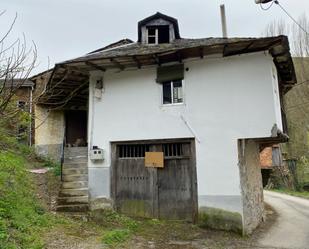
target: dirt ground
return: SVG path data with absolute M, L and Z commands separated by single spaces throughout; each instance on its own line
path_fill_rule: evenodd
M 276 213 L 267 205 L 267 219 L 255 232 L 251 237 L 243 237 L 238 234 L 201 228 L 196 225 L 184 222 L 134 219 L 129 219 L 130 226 L 131 222 L 136 227 L 122 238 L 116 233 L 112 233 L 112 243 L 105 243 L 104 238 L 106 234 L 120 229 L 125 229 L 128 222 L 127 218 L 123 218 L 117 215 L 115 217 L 116 223 L 110 215 L 108 222 L 99 222 L 91 221 L 85 216 L 78 216 L 78 219 L 65 216 L 58 214 L 54 214 L 62 221 L 49 229 L 44 236 L 45 246 L 46 249 L 94 249 L 106 248 L 143 249 L 149 248 L 158 249 L 223 249 L 256 248 L 266 248 L 258 246 L 257 242 L 260 237 L 267 232 L 269 227 L 273 224 L 276 219 Z M 49 173 L 35 176 L 38 187 L 38 196 L 48 210 L 54 213 L 59 183 L 59 179 L 56 178 Z

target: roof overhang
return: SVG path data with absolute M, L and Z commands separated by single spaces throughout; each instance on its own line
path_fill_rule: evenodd
M 56 64 L 48 83 L 49 89 L 39 98 L 39 103 L 48 105 L 58 101 L 63 102 L 63 95 L 60 94 L 55 96 L 50 94 L 51 90 L 55 91 L 55 85 L 58 92 L 62 87 L 68 88 L 82 85 L 86 81 L 90 71 L 98 70 L 103 71 L 114 69 L 124 70 L 127 68 L 139 68 L 147 66 L 156 65 L 160 66 L 167 63 L 174 62 L 181 62 L 184 60 L 192 58 L 203 58 L 215 54 L 221 54 L 225 57 L 263 51 L 268 51 L 272 56 L 278 72 L 280 88 L 285 94 L 296 82 L 296 77 L 293 63 L 290 52 L 288 38 L 285 36 L 279 36 L 277 37 L 258 38 L 222 39 L 218 39 L 218 42 L 210 44 L 194 44 L 191 46 L 174 46 L 170 44 L 167 46 L 156 45 L 148 46 L 140 44 L 132 44 L 139 48 L 132 51 L 126 52 L 126 47 L 122 47 L 121 53 L 117 52 L 117 48 L 112 51 L 91 54 L 71 60 Z M 133 46 L 131 44 L 124 46 Z

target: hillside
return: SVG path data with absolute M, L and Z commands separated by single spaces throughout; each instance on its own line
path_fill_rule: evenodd
M 288 158 L 294 158 L 298 159 L 298 163 L 299 169 L 298 173 L 299 175 L 299 179 L 301 183 L 309 183 L 309 170 L 308 166 L 309 150 L 309 57 L 305 58 L 293 58 L 294 62 L 297 78 L 298 83 L 286 94 L 284 98 L 284 102 L 288 125 L 288 132 L 290 139 L 286 147 L 286 151 L 288 155 Z

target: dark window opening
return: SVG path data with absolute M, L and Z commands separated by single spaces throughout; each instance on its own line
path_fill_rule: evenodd
M 156 28 L 154 27 L 149 27 L 147 28 L 148 30 L 148 44 L 156 44 L 157 42 L 157 33 L 158 33 Z
M 182 81 L 180 80 L 174 80 L 176 81 L 172 81 L 164 82 L 162 88 L 163 86 L 163 104 L 167 104 L 182 103 L 183 101 L 183 94 Z
M 17 139 L 20 141 L 24 141 L 26 139 L 27 133 L 27 127 L 23 125 L 19 125 L 21 126 L 18 126 L 17 131 Z
M 131 144 L 129 145 L 118 145 L 118 154 L 119 158 L 141 158 L 145 157 L 145 152 L 149 152 L 150 150 L 150 145 L 146 144 Z
M 148 42 L 148 44 L 154 44 L 169 43 L 170 40 L 169 27 L 168 25 L 163 25 L 161 26 L 151 26 L 147 27 L 148 33 L 148 38 L 147 36 Z
M 168 43 L 170 42 L 169 27 L 168 25 L 166 25 L 158 27 L 158 42 L 159 44 L 164 43 Z
M 24 135 L 22 134 L 26 133 L 27 127 L 22 125 L 18 127 L 18 134 L 20 135 Z
M 171 157 L 184 156 L 183 148 L 183 144 L 181 143 L 172 143 L 168 144 L 163 144 L 163 148 L 164 156 L 167 157 Z
M 156 38 L 154 37 L 148 37 L 148 44 L 156 44 Z
M 152 27 L 149 27 L 148 30 L 148 35 L 151 36 L 155 36 L 156 34 L 156 28 Z
M 24 101 L 18 101 L 17 105 L 19 106 L 17 107 L 23 110 L 25 110 L 26 102 Z
M 172 97 L 171 86 L 171 82 L 167 82 L 163 83 L 163 104 L 171 104 L 172 102 Z

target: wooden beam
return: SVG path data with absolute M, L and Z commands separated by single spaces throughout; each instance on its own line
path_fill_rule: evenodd
M 176 53 L 177 59 L 179 63 L 182 63 L 182 55 L 180 51 L 177 51 Z
M 160 58 L 155 54 L 153 54 L 152 57 L 159 66 L 161 66 Z
M 86 61 L 85 64 L 97 70 L 99 70 L 104 72 L 107 70 L 105 68 L 101 66 L 96 64 L 89 61 Z
M 243 48 L 239 49 L 241 50 L 230 51 L 232 52 L 228 52 L 225 50 L 229 47 L 227 46 L 229 45 L 225 44 L 224 49 L 223 55 L 224 57 L 229 56 L 237 55 L 242 54 L 250 51 L 248 51 L 250 48 L 254 43 L 254 42 L 255 41 L 251 42 Z
M 141 64 L 137 57 L 135 56 L 132 57 L 135 62 L 136 63 L 138 68 L 140 69 L 141 68 Z
M 71 71 L 72 73 L 77 72 L 80 74 L 84 75 L 88 75 L 88 72 L 87 71 L 80 68 L 79 67 L 70 65 L 62 64 L 61 67 Z
M 204 57 L 204 49 L 205 48 L 201 47 L 199 49 L 200 58 L 203 59 Z
M 126 68 L 117 61 L 113 58 L 112 58 L 109 60 L 121 70 L 125 70 L 123 69 Z

